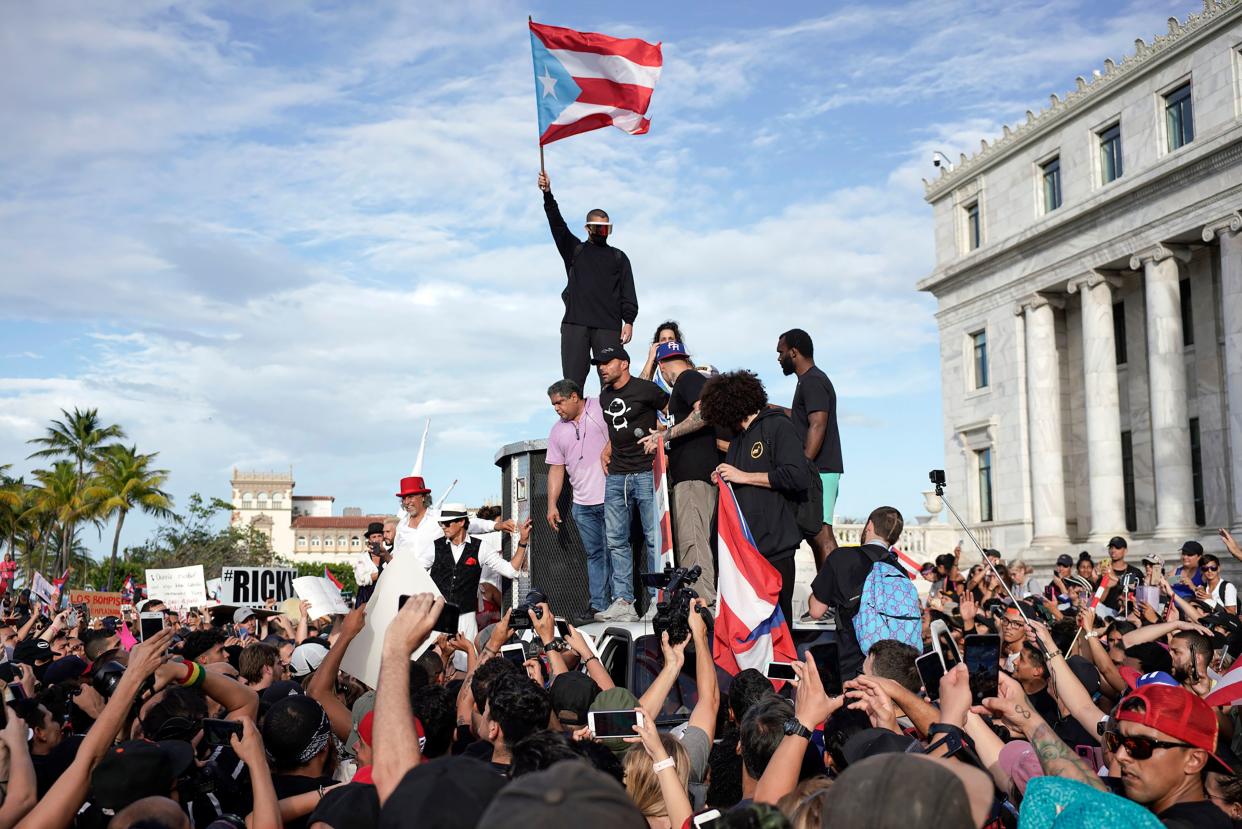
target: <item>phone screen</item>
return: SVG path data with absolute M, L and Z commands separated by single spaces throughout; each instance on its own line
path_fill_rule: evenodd
M 917 658 L 915 663 L 924 689 L 927 697 L 933 701 L 938 700 L 941 680 L 945 672 L 939 655 L 933 651 Z
M 822 687 L 829 696 L 840 696 L 843 692 L 839 661 L 838 648 L 835 643 L 822 643 L 810 647 L 806 650 L 813 658 L 817 668 Z
M 243 732 L 243 724 L 233 721 L 207 718 L 202 721 L 204 740 L 209 747 L 230 745 L 230 736 L 235 734 L 240 738 Z
M 523 645 L 519 644 L 504 645 L 501 649 L 501 656 L 512 661 L 519 666 L 524 666 L 526 659 L 525 649 Z
M 693 818 L 693 826 L 697 829 L 718 829 L 723 823 L 723 819 L 719 810 L 715 809 L 711 809 Z
M 408 595 L 400 595 L 398 601 L 398 610 L 402 609 L 404 605 L 408 600 L 412 596 Z
M 940 648 L 940 653 L 943 660 L 943 665 L 946 672 L 962 661 L 956 642 L 947 630 L 941 630 L 938 636 L 938 641 Z
M 559 618 L 555 618 L 555 625 L 559 636 L 563 639 L 569 637 L 569 624 L 565 619 Z
M 636 736 L 633 728 L 637 723 L 638 712 L 631 710 L 617 710 L 615 711 L 602 711 L 590 712 L 592 732 L 598 738 L 618 737 L 629 737 Z
M 451 635 L 458 633 L 458 624 L 460 613 L 460 608 L 453 604 L 446 603 L 443 608 L 433 628 L 435 632 L 447 633 Z
M 968 635 L 965 639 L 964 658 L 968 671 L 973 703 L 979 706 L 984 698 L 997 696 L 1000 652 L 1000 636 L 993 634 Z
M 792 681 L 797 681 L 797 676 L 791 664 L 780 662 L 769 662 L 766 675 L 769 679 Z
M 148 613 L 143 612 L 140 616 L 140 638 L 144 641 L 157 634 L 164 628 L 164 615 L 158 612 Z

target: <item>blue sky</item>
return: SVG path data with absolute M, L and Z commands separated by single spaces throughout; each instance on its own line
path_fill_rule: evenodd
M 527 13 L 540 22 L 664 42 L 665 64 L 645 137 L 603 129 L 548 146 L 548 172 L 567 218 L 604 206 L 616 222 L 615 242 L 634 262 L 640 305 L 636 341 L 669 317 L 680 320 L 697 360 L 759 371 L 775 401 L 789 403 L 794 386 L 775 365 L 776 336 L 794 326 L 812 332 L 819 362 L 838 386 L 846 470 L 837 513 L 858 516 L 885 501 L 917 514 L 927 473 L 943 459 L 934 302 L 913 287 L 932 268 L 931 215 L 921 196 L 932 149 L 968 153 L 1093 70 L 1196 8 L 1192 1 L 1126 0 L 1095 5 L 1068 2 L 662 3 L 233 3 L 8 3 L 0 13 L 0 287 L 0 461 L 28 471 L 26 445 L 62 407 L 96 407 L 172 473 L 170 488 L 181 502 L 193 491 L 226 497 L 230 469 L 294 469 L 300 494 L 335 494 L 336 505 L 388 511 L 397 479 L 410 471 L 425 417 L 433 419 L 426 470 L 435 490 L 461 479 L 454 496 L 476 504 L 501 492 L 493 455 L 506 442 L 545 435 L 553 415 L 542 392 L 559 374 L 557 332 L 564 275 L 542 213 Z M 139 543 L 152 523 L 131 518 L 122 543 Z

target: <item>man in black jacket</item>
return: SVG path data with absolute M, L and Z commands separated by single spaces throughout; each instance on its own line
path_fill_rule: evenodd
M 570 231 L 551 192 L 548 177 L 542 172 L 537 183 L 544 194 L 544 205 L 553 238 L 565 264 L 568 282 L 562 296 L 566 308 L 561 324 L 562 375 L 584 387 L 593 353 L 598 354 L 604 347 L 627 344 L 632 336 L 632 326 L 638 312 L 638 305 L 630 262 L 624 253 L 608 244 L 611 226 L 607 212 L 599 209 L 590 210 L 586 218 L 587 242 L 581 241 Z
M 736 371 L 712 377 L 704 387 L 699 400 L 700 415 L 709 426 L 721 428 L 733 435 L 724 462 L 716 467 L 713 480 L 722 479 L 732 485 L 739 507 L 759 551 L 781 573 L 782 581 L 779 603 L 786 621 L 792 622 L 792 599 L 795 577 L 795 554 L 802 538 L 797 522 L 794 502 L 803 497 L 810 482 L 810 469 L 803 454 L 803 444 L 788 416 L 776 409 L 768 409 L 764 386 L 752 372 Z

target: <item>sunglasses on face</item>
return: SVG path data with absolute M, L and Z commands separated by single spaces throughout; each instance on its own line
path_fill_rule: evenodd
M 1155 749 L 1188 748 L 1195 748 L 1187 743 L 1162 741 L 1142 736 L 1129 736 L 1113 731 L 1106 731 L 1103 735 L 1104 745 L 1110 752 L 1116 754 L 1123 746 L 1127 753 L 1132 759 L 1141 761 L 1150 759 Z
M 1200 568 L 1206 572 L 1216 572 L 1220 569 L 1218 565 L 1208 565 Z

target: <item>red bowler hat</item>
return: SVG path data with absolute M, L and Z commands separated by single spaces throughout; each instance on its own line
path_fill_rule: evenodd
M 400 482 L 400 490 L 395 497 L 403 497 L 411 495 L 429 494 L 431 490 L 427 488 L 422 477 L 403 477 Z

